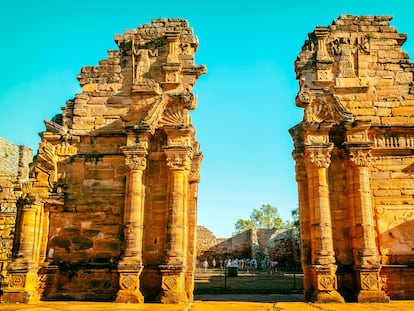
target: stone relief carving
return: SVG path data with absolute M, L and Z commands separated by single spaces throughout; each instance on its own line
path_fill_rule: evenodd
M 360 167 L 368 167 L 370 166 L 372 161 L 371 158 L 371 150 L 365 150 L 357 149 L 359 150 L 355 150 L 349 151 L 349 158 L 351 162 Z
M 134 71 L 134 80 L 133 78 L 134 83 L 139 82 L 143 82 L 147 80 L 153 80 L 149 72 L 152 63 L 151 58 L 158 56 L 158 49 L 155 43 L 151 42 L 147 44 L 143 43 L 135 44 L 134 40 L 132 43 L 132 59 Z
M 167 167 L 171 168 L 172 169 L 178 169 L 189 170 L 191 167 L 191 160 L 189 155 L 183 155 L 175 154 L 171 156 L 168 156 L 166 160 L 167 162 Z
M 132 290 L 136 289 L 137 285 L 137 282 L 136 278 L 138 278 L 134 275 L 130 275 L 126 274 L 127 275 L 121 275 L 120 284 L 121 289 Z
M 319 275 L 318 278 L 319 278 L 319 282 L 318 283 L 322 290 L 334 290 L 335 288 L 335 279 L 333 276 L 327 275 Z
M 125 159 L 125 163 L 130 169 L 137 170 L 145 170 L 146 166 L 146 160 L 143 156 L 137 155 L 127 155 Z
M 332 121 L 337 124 L 343 121 L 351 121 L 353 117 L 352 113 L 345 108 L 341 103 L 338 97 L 332 94 L 332 93 L 329 89 L 317 90 L 312 90 L 303 89 L 297 99 L 300 101 L 299 106 L 305 106 L 305 121 L 311 122 L 315 122 L 320 123 L 324 121 Z
M 329 136 L 327 135 L 321 135 L 305 134 L 306 136 L 305 140 L 306 144 L 325 144 L 329 143 Z
M 350 78 L 356 77 L 355 68 L 355 55 L 358 50 L 358 45 L 356 39 L 346 38 L 338 38 L 331 42 L 331 47 L 334 55 L 337 61 L 337 77 Z
M 141 120 L 139 127 L 142 128 L 149 128 L 152 134 L 154 133 L 156 128 L 160 127 L 167 124 L 172 125 L 172 124 L 177 125 L 177 124 L 185 126 L 189 125 L 192 122 L 187 110 L 195 109 L 197 101 L 197 97 L 192 93 L 188 92 L 183 93 L 175 94 L 161 96 L 151 107 L 148 112 L 146 117 Z
M 378 273 L 361 273 L 361 289 L 364 290 L 379 290 L 380 288 L 379 283 L 380 285 L 380 281 Z
M 329 150 L 326 150 L 319 149 L 315 150 L 308 150 L 306 151 L 309 161 L 313 164 L 320 168 L 328 168 L 331 162 Z
M 380 134 L 375 136 L 374 139 L 374 145 L 375 147 L 386 148 L 414 148 L 414 135 L 410 134 L 396 134 L 391 134 L 386 133 L 388 134 Z

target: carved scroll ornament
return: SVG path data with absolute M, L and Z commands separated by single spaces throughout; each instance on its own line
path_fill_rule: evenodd
M 302 88 L 296 98 L 296 105 L 305 108 L 305 121 L 320 123 L 324 121 L 329 121 L 338 124 L 343 121 L 353 121 L 353 114 L 343 106 L 338 97 L 333 94 L 331 90 L 327 89 L 319 90 L 311 90 L 306 88 Z

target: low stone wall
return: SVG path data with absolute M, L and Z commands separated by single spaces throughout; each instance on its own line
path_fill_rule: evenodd
M 31 149 L 25 146 L 18 146 L 0 137 L 0 177 L 18 177 L 27 180 L 28 176 L 28 165 L 32 160 L 33 154 Z
M 236 258 L 266 258 L 279 261 L 281 265 L 285 270 L 300 269 L 300 238 L 298 228 L 282 229 L 249 229 L 241 232 L 228 239 L 218 239 L 207 228 L 198 226 L 198 246 L 197 255 L 199 262 L 207 258 L 210 262 L 213 258 L 217 259 Z

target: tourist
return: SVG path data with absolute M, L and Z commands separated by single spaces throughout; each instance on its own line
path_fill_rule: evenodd
M 207 272 L 207 269 L 209 265 L 207 259 L 205 259 L 203 263 L 204 272 Z

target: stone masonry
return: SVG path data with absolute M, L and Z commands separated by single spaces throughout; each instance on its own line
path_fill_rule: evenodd
M 296 174 L 298 186 L 302 257 L 302 264 L 305 276 L 305 299 L 319 302 L 343 302 L 344 298 L 361 302 L 385 302 L 392 298 L 410 298 L 414 297 L 414 181 L 414 111 L 413 66 L 407 54 L 400 49 L 408 36 L 398 33 L 390 24 L 391 16 L 357 16 L 342 15 L 328 27 L 319 26 L 309 35 L 295 63 L 295 69 L 300 88 L 296 100 L 296 105 L 304 109 L 304 119 L 290 130 L 295 146 L 293 156 L 296 162 Z
M 231 258 L 246 259 L 266 259 L 277 260 L 282 268 L 286 271 L 300 268 L 300 242 L 298 229 L 294 227 L 286 229 L 273 229 L 251 228 L 238 233 L 227 239 L 222 238 L 218 239 L 207 229 L 201 226 L 197 226 L 197 258 L 200 263 L 206 259 L 210 262 L 214 259 L 222 260 Z
M 6 286 L 8 282 L 8 274 L 7 272 L 8 266 L 12 260 L 12 255 L 15 232 L 17 211 L 19 203 L 19 198 L 21 198 L 23 190 L 28 182 L 28 168 L 33 156 L 31 148 L 15 145 L 0 137 L 0 226 L 0 287 Z
M 149 23 L 114 37 L 119 49 L 109 51 L 106 59 L 100 61 L 98 66 L 83 67 L 78 77 L 83 91 L 67 102 L 60 115 L 45 121 L 46 130 L 42 132 L 38 153 L 31 170 L 30 181 L 21 200 L 15 239 L 16 254 L 7 269 L 8 281 L 3 285 L 1 300 L 5 302 L 34 302 L 40 300 L 91 300 L 139 303 L 150 301 L 166 303 L 181 303 L 193 300 L 197 192 L 201 155 L 189 112 L 197 107 L 197 98 L 191 91 L 197 78 L 206 72 L 205 65 L 194 65 L 194 54 L 198 46 L 198 41 L 187 21 L 180 19 L 157 19 Z

